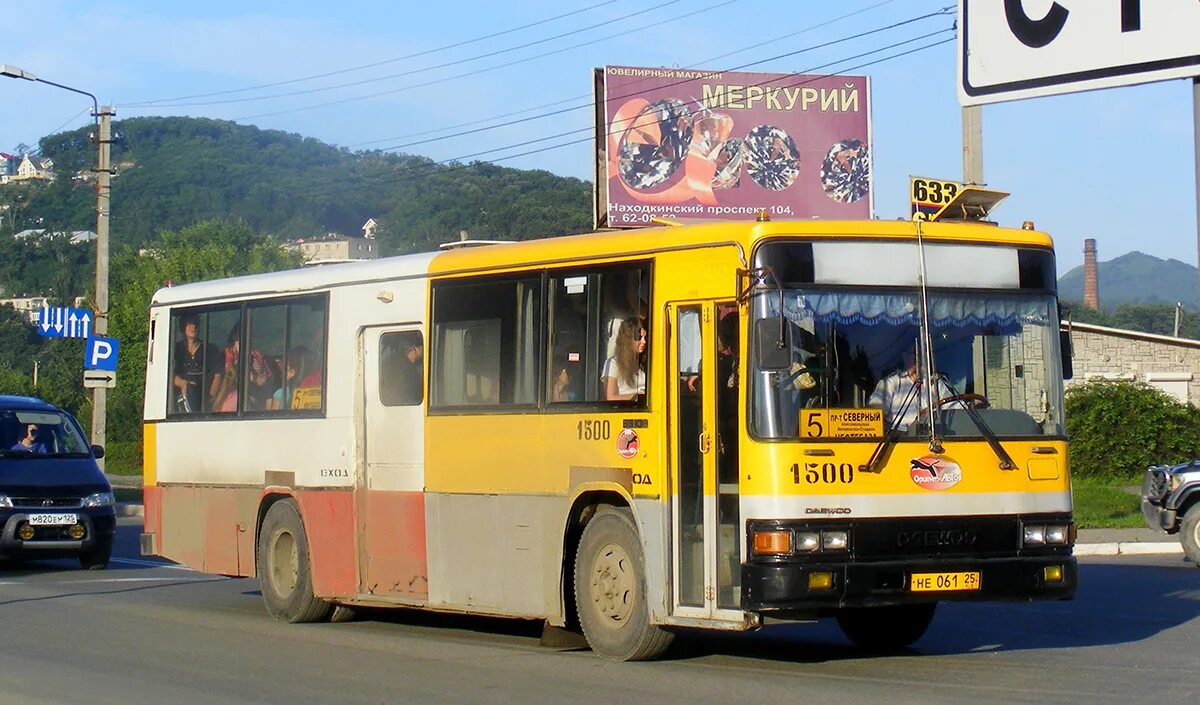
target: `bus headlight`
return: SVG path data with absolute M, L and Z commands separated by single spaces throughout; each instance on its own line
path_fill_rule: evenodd
M 1025 525 L 1023 529 L 1023 545 L 1028 546 L 1059 545 L 1066 545 L 1074 542 L 1073 524 L 1049 524 L 1047 525 Z
M 822 533 L 822 549 L 828 551 L 842 551 L 847 549 L 848 545 L 848 534 L 844 531 L 826 531 Z
M 1045 539 L 1047 544 L 1058 545 L 1063 545 L 1071 542 L 1071 525 L 1047 525 L 1045 533 Z
M 812 552 L 817 551 L 821 545 L 820 533 L 816 532 L 800 532 L 796 534 L 796 550 L 799 552 Z

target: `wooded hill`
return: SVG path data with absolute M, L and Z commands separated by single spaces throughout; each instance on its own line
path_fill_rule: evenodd
M 377 234 L 383 254 L 429 250 L 467 230 L 477 238 L 522 239 L 587 231 L 591 226 L 591 188 L 588 182 L 540 171 L 527 171 L 482 163 L 439 165 L 424 157 L 378 152 L 353 152 L 297 135 L 219 120 L 182 117 L 115 120 L 113 160 L 118 172 L 112 182 L 112 244 L 136 247 L 152 244 L 160 231 L 177 230 L 211 219 L 245 222 L 253 232 L 282 239 L 319 236 L 331 232 L 357 236 L 368 217 L 380 223 Z M 94 183 L 71 177 L 94 166 L 96 149 L 89 139 L 90 126 L 40 139 L 41 155 L 53 158 L 58 179 L 51 183 L 19 183 L 0 187 L 0 204 L 12 207 L 0 231 L 1 236 L 31 227 L 68 231 L 95 228 Z

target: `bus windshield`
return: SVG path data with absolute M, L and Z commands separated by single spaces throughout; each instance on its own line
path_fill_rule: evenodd
M 969 404 L 997 437 L 1061 436 L 1063 431 L 1057 307 L 1053 296 L 1043 294 L 929 291 L 929 314 L 935 373 L 932 395 L 937 414 L 930 414 L 926 387 L 918 384 L 923 366 L 920 348 L 920 294 L 913 289 L 813 289 L 758 292 L 752 344 L 759 348 L 753 356 L 750 428 L 757 437 L 777 439 L 854 437 L 862 439 L 882 436 L 884 429 L 894 425 L 902 438 L 928 435 L 930 418 L 937 418 L 939 436 L 980 438 L 982 432 L 966 412 Z M 876 412 L 850 414 L 816 417 L 805 410 L 880 409 Z M 763 356 L 763 348 L 778 348 L 774 356 Z

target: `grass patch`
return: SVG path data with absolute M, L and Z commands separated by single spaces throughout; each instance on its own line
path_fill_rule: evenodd
M 1138 484 L 1134 481 L 1085 479 L 1076 477 L 1072 482 L 1073 487 L 1074 519 L 1078 527 L 1084 529 L 1107 528 L 1145 528 L 1145 524 L 1140 508 L 1140 497 L 1123 488 Z
M 105 470 L 106 474 L 131 475 L 140 475 L 142 471 L 142 451 L 140 443 L 127 441 L 110 441 L 105 447 Z

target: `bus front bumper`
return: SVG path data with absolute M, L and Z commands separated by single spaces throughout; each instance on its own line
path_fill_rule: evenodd
M 742 565 L 742 608 L 762 612 L 894 605 L 947 600 L 958 601 L 1071 599 L 1075 593 L 1078 575 L 1076 559 L 1068 554 L 1043 556 L 976 559 L 948 559 L 831 563 L 747 563 Z M 828 579 L 820 574 L 830 574 L 830 587 L 822 586 Z M 960 589 L 962 583 L 975 586 L 970 589 Z M 968 579 L 965 574 L 978 574 Z

